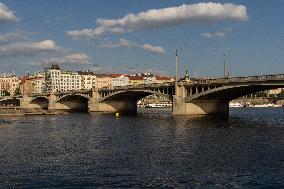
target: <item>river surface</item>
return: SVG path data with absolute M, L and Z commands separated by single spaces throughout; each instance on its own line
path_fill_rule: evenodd
M 228 118 L 210 116 L 182 117 L 172 117 L 170 109 L 140 109 L 138 114 L 134 116 L 121 116 L 117 119 L 114 114 L 82 113 L 74 113 L 67 115 L 45 116 L 12 116 L 0 117 L 0 188 L 284 188 L 284 108 L 232 108 Z

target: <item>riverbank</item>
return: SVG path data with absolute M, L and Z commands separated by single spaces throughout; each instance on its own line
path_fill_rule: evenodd
M 7 116 L 24 115 L 55 115 L 68 114 L 68 112 L 59 110 L 51 110 L 33 109 L 25 109 L 17 107 L 0 107 L 0 116 Z

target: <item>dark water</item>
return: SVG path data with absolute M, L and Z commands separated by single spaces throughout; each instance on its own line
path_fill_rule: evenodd
M 76 114 L 53 116 L 13 116 L 0 118 L 0 188 L 284 188 L 284 108 L 236 108 L 232 110 L 228 119 L 209 116 L 203 117 L 172 117 L 169 110 L 155 109 L 144 109 L 136 116 L 122 116 L 117 120 L 113 114 Z

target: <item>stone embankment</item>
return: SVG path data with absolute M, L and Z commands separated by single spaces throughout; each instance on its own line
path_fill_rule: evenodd
M 0 107 L 0 116 L 18 115 L 52 115 L 65 114 L 68 112 L 61 111 L 59 110 L 53 111 L 38 109 L 25 109 L 17 107 Z
M 230 102 L 235 103 L 247 104 L 254 105 L 258 105 L 272 103 L 278 105 L 282 105 L 284 104 L 284 100 L 276 100 L 272 98 L 266 98 L 261 97 L 257 98 L 239 98 L 232 101 Z

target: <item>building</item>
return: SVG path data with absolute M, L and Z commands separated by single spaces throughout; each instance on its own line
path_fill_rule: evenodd
M 155 83 L 159 84 L 164 83 L 169 83 L 174 82 L 174 79 L 170 77 L 166 76 L 155 76 Z
M 52 65 L 51 67 L 47 68 L 44 69 L 45 83 L 43 92 L 54 92 L 69 91 L 80 90 L 82 89 L 81 78 L 78 72 L 66 71 L 60 69 L 58 65 Z
M 129 80 L 129 85 L 132 85 L 133 86 L 145 84 L 144 77 L 141 75 L 130 75 L 128 76 Z
M 145 84 L 151 84 L 156 83 L 156 77 L 152 74 L 147 74 L 147 73 L 143 75 L 144 83 Z
M 4 96 L 8 95 L 13 96 L 16 90 L 19 86 L 20 81 L 18 77 L 14 74 L 7 74 L 5 73 L 0 75 L 0 96 Z
M 166 76 L 155 75 L 151 73 L 146 73 L 142 74 L 139 74 L 127 76 L 129 77 L 129 84 L 132 85 L 136 85 L 147 84 L 145 85 L 152 84 L 159 84 L 167 82 L 173 82 L 174 80 L 173 78 Z
M 38 94 L 43 93 L 43 92 L 45 81 L 44 75 L 40 73 L 37 73 L 37 74 L 30 76 L 24 76 L 21 80 L 20 84 L 20 88 L 21 94 L 25 95 Z
M 111 74 L 112 80 L 112 87 L 117 87 L 128 86 L 129 84 L 129 79 L 127 75 L 123 74 Z
M 111 89 L 112 87 L 112 78 L 110 74 L 95 74 L 96 78 L 96 83 L 95 88 L 99 89 L 104 88 L 106 88 Z
M 81 80 L 81 89 L 91 89 L 96 86 L 96 77 L 94 73 L 89 71 L 78 71 L 79 76 L 80 74 Z

